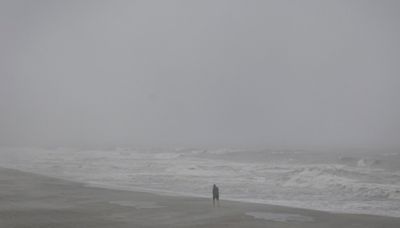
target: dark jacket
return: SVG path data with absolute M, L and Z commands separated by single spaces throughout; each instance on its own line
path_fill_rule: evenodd
M 219 190 L 217 186 L 215 184 L 213 187 L 213 196 L 219 196 Z

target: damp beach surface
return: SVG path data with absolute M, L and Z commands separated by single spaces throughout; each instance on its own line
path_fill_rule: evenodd
M 0 168 L 0 227 L 8 228 L 15 227 L 163 227 L 280 227 L 320 227 L 400 227 L 400 218 L 380 216 L 330 213 L 326 212 L 260 204 L 228 201 L 222 199 L 220 207 L 213 208 L 211 199 L 191 197 L 167 196 L 151 193 L 108 189 L 88 186 L 84 184 L 10 169 Z

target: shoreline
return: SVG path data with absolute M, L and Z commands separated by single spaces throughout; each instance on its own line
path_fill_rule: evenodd
M 162 190 L 146 188 L 138 187 L 132 187 L 118 186 L 109 184 L 99 183 L 83 183 L 85 186 L 91 187 L 102 188 L 112 190 L 118 190 L 136 192 L 148 193 L 155 194 L 160 196 L 183 197 L 189 197 L 205 199 L 211 199 L 211 193 L 209 197 L 203 195 L 199 195 L 179 192 L 179 193 L 174 192 L 166 190 Z M 369 213 L 345 212 L 341 212 L 338 210 L 325 210 L 321 209 L 309 208 L 298 206 L 287 205 L 275 203 L 275 204 L 268 201 L 264 201 L 257 199 L 242 199 L 226 198 L 222 197 L 221 200 L 224 201 L 228 201 L 242 203 L 258 204 L 261 205 L 283 207 L 295 209 L 306 210 L 321 212 L 337 214 L 361 215 L 368 216 L 379 216 L 393 218 L 400 218 L 400 217 L 388 215 Z M 70 181 L 76 182 L 73 180 L 67 180 Z M 57 178 L 56 176 L 52 178 Z M 83 182 L 79 182 L 77 183 L 81 183 Z
M 160 196 L 183 197 L 189 197 L 205 199 L 209 199 L 212 195 L 208 196 L 203 195 L 193 194 L 182 192 L 174 192 L 169 190 L 155 189 L 142 187 L 138 187 L 118 185 L 96 182 L 86 182 L 75 180 L 71 178 L 61 178 L 63 177 L 49 175 L 32 171 L 20 170 L 21 169 L 2 167 L 0 165 L 0 168 L 9 169 L 33 174 L 46 177 L 59 179 L 76 183 L 80 183 L 88 187 L 92 187 L 113 190 L 117 190 L 135 192 L 148 193 L 155 194 Z M 237 199 L 227 197 L 229 198 L 222 198 L 222 200 L 242 203 L 261 204 L 259 205 L 273 206 L 284 207 L 296 209 L 300 209 L 330 213 L 343 214 L 357 215 L 376 216 L 380 216 L 394 218 L 400 218 L 400 216 L 386 215 L 382 213 L 363 213 L 344 211 L 340 211 L 340 209 L 334 210 L 325 210 L 317 208 L 291 205 L 290 203 L 286 204 L 272 203 L 274 202 L 259 200 L 261 199 Z
M 2 150 L 3 158 L 1 164 L 6 167 L 53 177 L 84 183 L 90 183 L 105 188 L 158 193 L 165 195 L 204 197 L 210 197 L 210 186 L 215 183 L 221 187 L 223 198 L 236 201 L 268 204 L 307 209 L 341 213 L 377 215 L 396 217 L 400 217 L 399 187 L 396 181 L 400 175 L 397 168 L 395 172 L 375 167 L 360 167 L 356 164 L 350 164 L 348 158 L 354 163 L 364 160 L 368 161 L 367 157 L 351 153 L 344 159 L 337 154 L 327 156 L 323 155 L 315 157 L 315 162 L 308 163 L 309 158 L 314 158 L 314 154 L 306 154 L 291 153 L 287 154 L 258 152 L 251 156 L 246 153 L 238 153 L 234 156 L 221 157 L 213 152 L 205 156 L 187 150 L 183 151 L 166 151 L 160 150 L 150 151 L 124 150 L 120 149 L 106 150 L 31 149 L 27 148 L 23 150 Z M 395 157 L 385 157 L 385 159 L 397 161 Z M 251 161 L 245 159 L 245 157 L 252 157 Z
M 340 227 L 400 227 L 400 218 L 382 216 L 358 214 L 345 214 L 256 203 L 250 203 L 225 200 L 221 200 L 221 208 L 213 208 L 211 199 L 186 196 L 168 196 L 145 192 L 101 188 L 67 180 L 5 168 L 0 168 L 0 227 L 7 227 L 266 227 Z

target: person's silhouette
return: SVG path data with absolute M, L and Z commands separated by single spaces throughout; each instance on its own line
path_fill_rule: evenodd
M 219 189 L 214 183 L 212 191 L 213 197 L 213 207 L 215 207 L 215 201 L 217 201 L 217 205 L 218 207 L 220 206 L 219 201 Z

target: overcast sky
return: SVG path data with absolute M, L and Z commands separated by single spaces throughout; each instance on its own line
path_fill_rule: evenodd
M 304 146 L 326 146 L 400 147 L 400 1 L 370 1 L 364 0 L 306 1 L 234 1 L 230 0 L 187 1 L 0 1 L 0 145 L 93 145 L 140 144 L 277 146 L 293 147 Z

